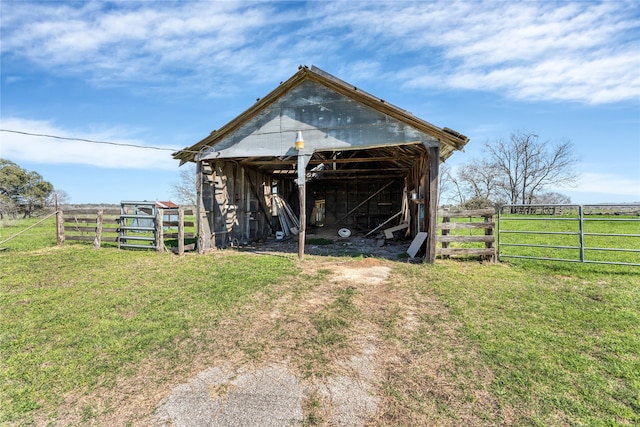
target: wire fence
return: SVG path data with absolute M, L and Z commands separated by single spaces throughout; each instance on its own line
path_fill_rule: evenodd
M 46 213 L 43 217 L 25 218 L 18 218 L 8 215 L 4 215 L 0 221 L 0 252 L 8 249 L 15 250 L 21 250 L 38 249 L 56 245 L 55 227 L 56 219 L 55 220 L 56 211 Z

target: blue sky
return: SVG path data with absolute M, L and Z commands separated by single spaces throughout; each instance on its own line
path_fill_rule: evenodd
M 0 131 L 0 156 L 39 173 L 76 203 L 118 203 L 122 200 L 170 200 L 172 185 L 179 181 L 178 162 L 172 159 L 170 150 L 189 146 L 228 122 L 296 72 L 298 65 L 315 65 L 440 127 L 449 127 L 471 138 L 464 153 L 457 152 L 446 162 L 454 168 L 482 155 L 484 141 L 506 138 L 515 130 L 536 133 L 544 140 L 571 140 L 579 158 L 580 179 L 556 190 L 571 197 L 574 204 L 640 202 L 640 1 L 575 2 L 491 2 L 315 1 L 306 2 L 84 1 L 1 1 L 1 129 L 162 148 L 158 150 L 35 137 Z

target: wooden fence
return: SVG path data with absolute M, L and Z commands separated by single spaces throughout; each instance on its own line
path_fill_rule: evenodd
M 494 219 L 495 211 L 492 207 L 487 209 L 471 210 L 438 210 L 438 217 L 442 218 L 442 222 L 437 224 L 437 229 L 439 232 L 436 239 L 438 245 L 436 248 L 436 255 L 445 258 L 459 256 L 479 256 L 492 262 L 496 262 L 495 233 L 494 235 L 495 225 Z M 452 234 L 452 230 L 468 230 L 469 234 Z M 485 230 L 483 235 L 473 234 L 473 230 L 479 229 Z M 460 220 L 451 222 L 451 218 L 469 218 L 468 222 Z M 483 244 L 485 247 L 470 247 L 466 244 Z M 465 246 L 450 247 L 450 243 L 459 244 L 465 244 Z M 478 218 L 482 218 L 482 221 L 474 220 Z
M 178 248 L 174 251 L 181 255 L 187 250 L 195 250 L 195 243 L 187 245 L 184 243 L 185 238 L 193 238 L 195 233 L 185 233 L 184 227 L 194 227 L 194 221 L 185 221 L 185 215 L 193 215 L 193 211 L 182 208 L 176 209 L 159 209 L 158 216 L 158 240 L 162 241 L 165 239 L 178 239 Z M 165 216 L 172 218 L 177 217 L 177 220 L 164 220 Z
M 118 242 L 119 234 L 120 209 L 115 208 L 94 210 L 92 209 L 85 209 L 59 210 L 57 213 L 57 241 L 60 246 L 66 241 L 80 241 L 93 242 L 93 248 L 101 248 L 102 242 Z
M 115 242 L 118 248 L 127 247 L 123 244 L 127 239 L 131 240 L 131 236 L 126 234 L 127 229 L 132 228 L 126 225 L 126 218 L 122 217 L 121 209 L 111 208 L 109 209 L 85 209 L 59 210 L 56 215 L 57 223 L 57 242 L 60 246 L 67 240 L 93 242 L 93 248 L 100 248 L 103 242 Z M 184 220 L 184 215 L 193 215 L 192 210 L 178 209 L 158 209 L 154 222 L 154 241 L 147 247 L 161 252 L 166 250 L 164 239 L 177 238 L 178 246 L 174 251 L 181 255 L 187 250 L 193 250 L 196 245 L 185 245 L 184 238 L 193 238 L 194 233 L 184 233 L 184 227 L 193 226 L 193 222 Z M 165 217 L 172 218 L 176 216 L 177 220 L 164 221 Z

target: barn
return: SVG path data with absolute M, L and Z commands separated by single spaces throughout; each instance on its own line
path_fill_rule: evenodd
M 316 67 L 300 66 L 295 74 L 234 119 L 193 145 L 172 154 L 181 164 L 194 161 L 197 165 L 197 197 L 198 251 L 223 247 L 237 241 L 252 241 L 278 235 L 289 234 L 298 239 L 300 259 L 304 253 L 305 233 L 308 227 L 319 227 L 365 234 L 394 225 L 408 240 L 423 236 L 419 255 L 427 262 L 434 262 L 437 216 L 438 174 L 439 164 L 468 143 L 467 137 L 449 128 L 439 128 Z

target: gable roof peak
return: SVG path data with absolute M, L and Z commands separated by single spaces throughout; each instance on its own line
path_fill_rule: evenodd
M 443 160 L 447 158 L 453 150 L 461 150 L 468 141 L 468 137 L 448 128 L 440 128 L 415 116 L 411 113 L 370 94 L 354 86 L 313 65 L 309 68 L 305 65 L 300 65 L 297 72 L 287 80 L 282 82 L 273 90 L 265 96 L 257 99 L 255 103 L 245 111 L 235 118 L 197 143 L 173 154 L 174 159 L 180 160 L 182 164 L 189 161 L 194 161 L 196 152 L 204 148 L 215 144 L 275 102 L 281 97 L 306 80 L 311 80 L 347 97 L 427 133 L 438 139 L 448 149 L 440 151 Z

